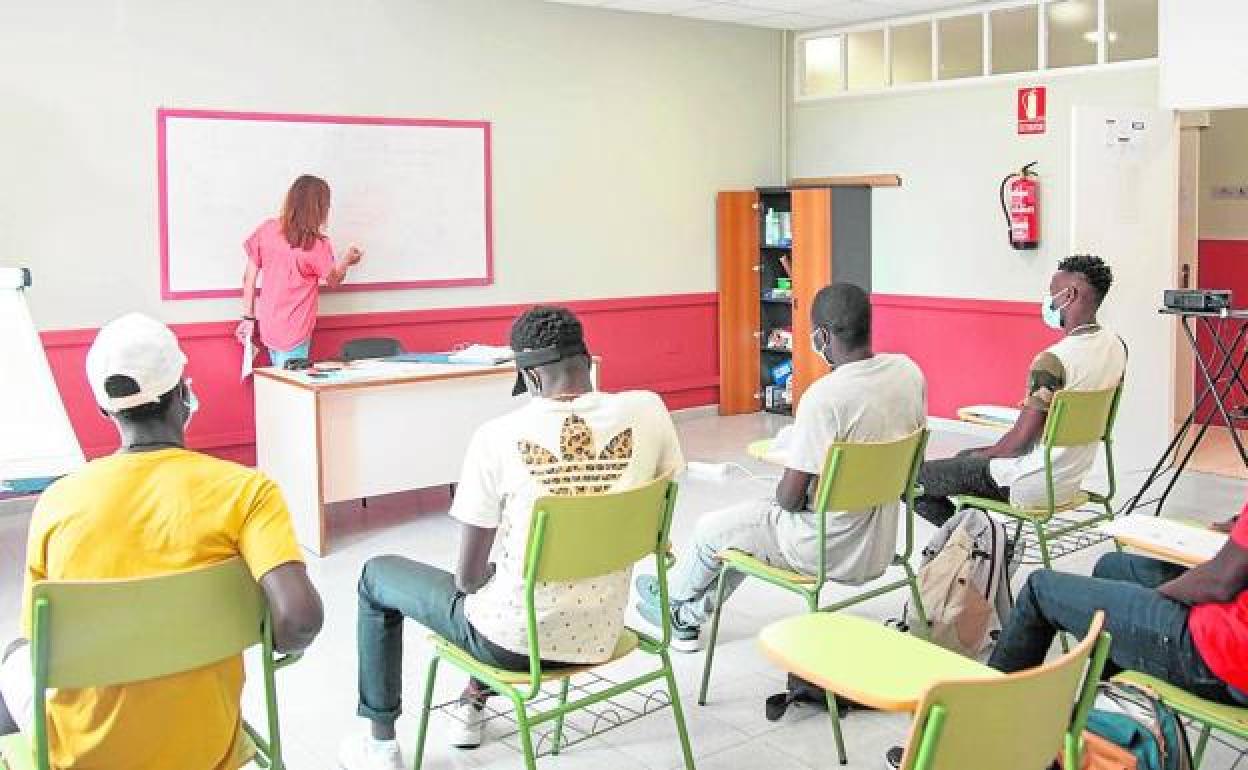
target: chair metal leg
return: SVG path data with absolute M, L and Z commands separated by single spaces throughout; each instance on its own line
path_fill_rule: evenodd
M 673 713 L 681 743 L 681 747 L 686 770 L 696 770 L 692 751 L 687 731 L 686 723 L 677 685 L 675 680 L 668 650 L 664 649 L 659 652 L 663 663 L 664 672 Z
M 532 743 L 532 727 L 529 722 L 528 716 L 524 701 L 517 695 L 513 695 L 512 698 L 521 746 L 524 757 L 526 770 L 536 770 L 536 759 Z
M 267 758 L 271 770 L 286 770 L 282 751 L 281 732 L 275 678 L 274 654 L 270 634 L 266 631 L 262 654 L 264 658 L 263 665 L 263 673 L 265 692 L 268 735 Z
M 425 688 L 422 705 L 413 765 L 414 770 L 421 770 L 433 695 L 440 657 L 434 654 L 427 669 Z
M 1202 762 L 1203 758 L 1211 732 L 1211 728 L 1208 724 L 1204 724 L 1193 755 L 1193 770 L 1199 770 Z
M 835 694 L 830 691 L 826 691 L 826 699 L 834 737 L 840 765 L 847 765 L 847 759 L 840 722 L 838 706 Z
M 930 639 L 931 633 L 931 628 L 921 597 L 917 582 L 917 576 L 908 562 L 903 562 L 902 566 L 906 572 L 908 585 L 910 590 L 913 603 L 923 628 L 923 637 Z
M 560 713 L 556 718 L 553 736 L 552 755 L 558 755 L 562 744 L 562 736 L 565 714 Z M 564 678 L 561 683 L 559 698 L 558 704 L 560 708 L 566 706 L 569 686 L 570 678 Z
M 1045 568 L 1051 569 L 1052 567 L 1047 538 L 1045 533 L 1044 526 L 1038 521 L 1034 521 L 1034 525 L 1037 535 L 1037 541 L 1042 563 Z
M 719 624 L 725 598 L 726 588 L 726 576 L 730 566 L 725 564 L 721 569 L 718 583 L 716 605 L 712 616 L 711 631 L 705 653 L 702 679 L 697 703 L 702 706 L 706 705 L 706 700 L 716 644 Z

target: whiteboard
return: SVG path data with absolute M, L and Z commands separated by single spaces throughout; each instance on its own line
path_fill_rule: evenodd
M 241 245 L 261 222 L 278 214 L 290 183 L 302 173 L 323 177 L 331 187 L 331 209 L 326 230 L 337 255 L 354 243 L 365 251 L 364 262 L 352 269 L 342 289 L 353 290 L 485 285 L 492 281 L 492 248 L 489 122 L 159 110 L 158 141 L 162 295 L 166 300 L 239 295 L 246 258 Z
M 51 374 L 44 350 L 31 318 L 22 289 L 2 288 L 0 292 L 0 360 L 5 361 L 0 383 L 0 482 L 64 475 L 85 463 L 84 457 Z

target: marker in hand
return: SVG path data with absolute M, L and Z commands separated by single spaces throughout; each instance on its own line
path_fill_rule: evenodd
M 352 244 L 348 248 L 345 258 L 346 264 L 350 266 L 356 265 L 361 261 L 363 254 L 362 250 L 356 245 Z

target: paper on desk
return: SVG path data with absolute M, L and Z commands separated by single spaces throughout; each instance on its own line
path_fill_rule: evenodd
M 510 347 L 474 344 L 451 353 L 448 357 L 448 362 L 456 364 L 497 364 L 514 359 L 514 353 Z
M 252 375 L 255 355 L 255 346 L 252 339 L 248 337 L 243 344 L 242 357 L 240 375 L 240 382 L 244 381 Z
M 966 408 L 966 411 L 976 416 L 989 421 L 1007 424 L 1012 424 L 1016 422 L 1020 415 L 1020 409 L 994 405 L 975 405 Z
M 1201 526 L 1147 514 L 1133 514 L 1117 518 L 1100 526 L 1101 530 L 1112 536 L 1126 538 L 1147 545 L 1155 545 L 1166 550 L 1190 556 L 1192 561 L 1205 561 L 1212 558 L 1226 543 L 1229 536 Z

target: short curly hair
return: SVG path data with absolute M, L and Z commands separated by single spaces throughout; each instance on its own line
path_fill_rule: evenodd
M 1113 275 L 1109 266 L 1098 256 L 1085 254 L 1069 256 L 1060 262 L 1057 269 L 1062 272 L 1081 273 L 1096 293 L 1098 302 L 1103 301 L 1113 284 Z
M 538 305 L 530 309 L 515 320 L 510 333 L 510 342 L 512 349 L 516 351 L 538 349 L 559 345 L 571 345 L 584 342 L 582 324 L 575 314 L 563 307 Z

